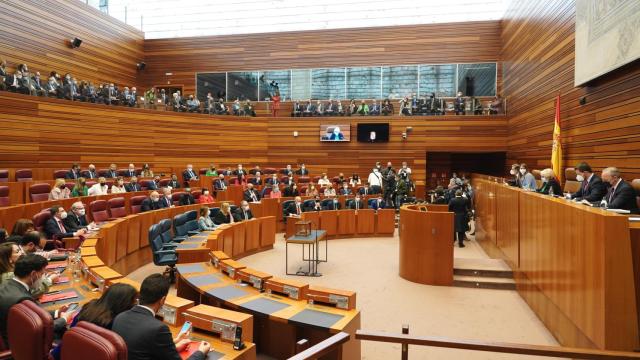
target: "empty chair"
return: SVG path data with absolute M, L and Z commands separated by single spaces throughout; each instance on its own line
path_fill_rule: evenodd
M 65 178 L 68 171 L 69 170 L 55 170 L 53 173 L 53 179 L 64 178 Z
M 99 177 L 103 177 L 108 178 L 109 176 L 109 169 L 99 169 L 98 168 L 97 173 Z
M 321 178 L 321 176 L 314 176 L 313 179 L 313 183 L 317 184 L 318 182 Z
M 197 210 L 192 210 L 186 212 L 182 214 L 176 215 L 173 220 L 173 225 L 176 236 L 181 237 L 190 236 L 195 235 L 199 233 L 199 228 L 197 220 L 198 213 Z
M 576 192 L 580 189 L 581 183 L 577 181 L 577 174 L 575 168 L 571 167 L 565 169 L 565 179 L 564 192 L 567 192 L 572 193 Z
M 131 197 L 130 202 L 131 211 L 129 212 L 132 214 L 136 214 L 140 213 L 141 209 L 141 203 L 148 197 L 143 195 L 138 195 L 140 196 L 135 196 Z
M 12 306 L 9 311 L 8 318 L 8 342 L 14 359 L 45 360 L 49 359 L 49 353 L 53 339 L 53 320 L 51 315 L 32 301 L 27 300 Z
M 269 186 L 265 186 L 263 190 L 261 196 L 262 198 L 269 197 L 271 193 L 272 189 L 273 188 Z
M 289 177 L 287 176 L 281 176 L 279 179 L 279 181 L 282 183 L 286 183 L 284 184 L 288 183 L 289 179 Z
M 171 197 L 173 205 L 178 206 L 179 204 L 180 197 L 184 194 L 186 193 L 184 192 L 176 192 L 172 193 Z
M 31 181 L 33 180 L 32 175 L 32 170 L 30 169 L 18 169 L 20 170 L 16 170 L 15 177 L 16 175 L 16 181 L 18 182 Z
M 303 202 L 303 208 L 306 209 L 312 209 L 315 205 L 315 200 L 313 199 L 308 199 Z
M 192 193 L 191 194 L 196 202 L 197 202 L 200 197 L 202 193 L 202 191 L 200 190 L 194 190 L 190 192 Z
M 119 218 L 124 217 L 128 215 L 127 212 L 125 205 L 125 198 L 123 197 L 115 197 L 117 198 L 112 198 L 108 200 L 108 203 L 110 211 L 111 218 Z
M 345 202 L 345 207 L 346 209 L 350 209 L 350 208 L 354 201 L 354 199 L 347 199 Z
M 275 173 L 278 171 L 274 168 L 265 168 L 262 173 L 263 174 L 264 174 L 270 175 Z
M 61 358 L 66 359 L 82 359 L 103 360 L 127 360 L 127 349 L 126 344 L 122 338 L 114 332 L 91 323 L 80 320 L 76 326 L 67 331 L 63 337 L 63 341 L 64 345 L 62 349 Z
M 142 190 L 145 191 L 153 187 L 152 184 L 155 181 L 151 180 L 145 180 L 140 182 Z
M 159 223 L 161 229 L 161 233 L 162 239 L 164 244 L 175 244 L 183 241 L 187 239 L 187 236 L 174 236 L 172 229 L 172 223 L 171 219 L 162 219 Z
M 108 221 L 110 217 L 108 210 L 108 204 L 107 200 L 95 200 L 90 202 L 89 206 L 93 220 L 98 223 Z
M 172 180 L 169 178 L 163 178 L 165 179 L 160 179 L 159 184 L 160 187 L 166 187 L 169 183 Z
M 166 266 L 169 268 L 164 272 L 168 271 L 172 281 L 175 279 L 175 265 L 178 261 L 178 257 L 175 248 L 176 244 L 165 243 L 162 233 L 167 222 L 168 223 L 169 233 L 171 228 L 171 221 L 168 219 L 164 219 L 159 224 L 155 224 L 150 227 L 148 237 L 150 247 L 152 251 L 154 264 L 158 266 Z
M 323 199 L 321 202 L 321 207 L 325 210 L 330 209 L 337 210 L 340 208 L 340 204 L 336 202 L 333 201 L 337 199 Z M 332 209 L 331 204 L 334 203 L 334 207 Z
M 7 170 L 0 170 L 0 182 L 8 182 L 9 180 L 9 171 Z
M 307 176 L 299 176 L 298 179 L 298 183 L 309 183 L 311 180 L 311 178 Z
M 9 191 L 9 187 L 7 186 L 0 186 L 0 207 L 7 206 L 11 205 L 10 204 Z
M 36 183 L 38 184 L 33 184 L 29 186 L 29 190 L 30 198 L 31 202 L 45 201 L 49 199 L 49 194 L 51 190 L 51 185 L 47 183 Z
M 209 217 L 212 219 L 210 220 L 214 220 L 217 214 L 220 212 L 220 208 L 218 207 L 212 207 L 214 208 L 210 208 L 210 212 Z

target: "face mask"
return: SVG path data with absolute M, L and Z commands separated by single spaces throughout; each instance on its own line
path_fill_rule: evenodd
M 119 186 L 122 186 L 123 184 L 122 180 L 121 182 L 120 180 L 118 183 Z
M 541 177 L 542 182 L 544 183 L 548 182 L 548 179 L 543 177 L 542 179 Z
M 63 212 L 60 214 L 60 218 L 62 219 L 66 219 L 67 215 L 67 212 Z
M 101 187 L 102 186 L 105 186 L 107 184 L 104 182 L 100 182 Z
M 247 211 L 251 208 L 249 206 L 245 206 L 242 208 L 246 211 Z
M 576 174 L 576 180 L 580 182 L 583 182 L 585 179 L 583 175 L 578 174 L 577 176 Z
M 524 175 L 525 173 L 526 175 L 527 170 L 525 169 L 520 169 L 520 171 L 519 169 L 520 173 Z
M 515 175 L 516 174 L 516 170 L 512 169 L 511 168 L 510 173 L 511 175 Z
M 150 199 L 154 202 L 158 202 L 159 200 L 159 198 L 152 198 Z
M 41 289 L 44 282 L 44 275 L 39 277 L 32 282 L 31 289 Z
M 208 190 L 207 192 L 204 192 L 203 194 L 204 196 L 208 196 L 209 194 Z
M 85 209 L 80 209 L 79 208 L 78 213 L 80 216 L 84 216 L 86 211 Z

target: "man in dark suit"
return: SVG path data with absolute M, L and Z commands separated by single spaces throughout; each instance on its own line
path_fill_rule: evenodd
M 242 164 L 238 164 L 237 167 L 238 168 L 234 170 L 232 174 L 239 177 L 241 175 L 246 176 L 247 174 L 246 169 L 245 171 Z
M 198 177 L 193 168 L 192 164 L 188 164 L 186 168 L 183 172 L 182 174 L 184 183 L 186 184 L 191 180 L 198 180 Z
M 69 171 L 66 173 L 65 178 L 66 179 L 72 179 L 74 180 L 79 178 L 80 176 L 81 178 L 80 168 L 79 164 L 75 163 L 74 163 Z
M 36 95 L 41 96 L 43 96 L 45 91 L 43 87 L 43 85 L 41 81 L 41 77 L 39 72 L 36 72 L 32 79 L 32 85 Z
M 137 176 L 137 172 L 135 168 L 134 164 L 129 164 L 128 168 L 129 169 L 125 171 L 124 177 L 132 177 Z
M 196 203 L 195 199 L 191 193 L 191 189 L 188 187 L 186 188 L 185 189 L 185 193 L 180 196 L 179 201 L 179 205 L 183 206 L 186 205 L 191 205 Z
M 137 177 L 135 176 L 134 176 L 130 178 L 130 182 L 124 186 L 127 192 L 131 192 L 142 191 L 142 189 L 140 185 L 137 181 Z
M 299 101 L 296 101 L 293 106 L 291 114 L 291 117 L 300 117 L 302 113 L 303 109 Z
M 126 344 L 129 360 L 181 360 L 180 353 L 191 341 L 188 337 L 188 333 L 181 333 L 174 339 L 168 326 L 155 318 L 156 313 L 162 308 L 167 297 L 170 285 L 169 280 L 159 274 L 154 274 L 149 276 L 142 282 L 139 297 L 139 305 L 116 316 L 113 322 L 112 330 L 122 337 Z M 198 345 L 198 349 L 187 360 L 204 360 L 210 349 L 210 344 L 203 341 Z
M 291 165 L 289 163 L 286 167 L 280 170 L 279 173 L 283 175 L 288 175 L 289 173 L 293 173 L 293 170 Z
M 465 113 L 465 99 L 462 92 L 458 92 L 456 97 L 454 100 L 454 107 L 456 115 L 464 115 Z
M 252 187 L 254 187 L 252 183 L 248 183 L 250 184 L 247 184 L 247 190 L 243 192 L 243 197 L 245 201 L 250 202 L 256 202 L 260 201 L 260 194 Z
M 14 278 L 4 281 L 0 287 L 0 333 L 5 344 L 8 346 L 8 334 L 7 332 L 9 311 L 13 305 L 26 301 L 36 301 L 31 295 L 30 290 L 37 287 L 45 273 L 48 262 L 44 257 L 36 254 L 27 254 L 18 258 L 14 267 Z M 67 324 L 67 319 L 74 314 L 67 314 L 68 305 L 64 305 L 58 310 L 52 313 L 54 333 L 59 336 L 65 329 Z M 22 341 L 28 341 L 26 338 Z
M 163 208 L 168 208 L 173 206 L 172 197 L 170 188 L 164 188 L 163 191 L 163 195 L 160 201 Z
M 75 231 L 71 231 L 66 228 L 63 222 L 68 215 L 64 208 L 60 206 L 55 206 L 50 209 L 51 218 L 45 223 L 44 230 L 47 239 L 60 239 L 68 237 L 74 237 L 79 235 L 83 235 L 86 231 L 84 229 L 80 229 Z
M 241 203 L 240 207 L 236 210 L 234 216 L 234 220 L 237 222 L 253 219 L 254 217 L 251 210 L 248 202 L 243 200 Z
M 82 176 L 86 178 L 87 179 L 93 179 L 98 178 L 98 173 L 97 175 L 96 169 L 94 164 L 90 164 L 88 167 L 88 170 L 82 172 Z
M 352 194 L 351 190 L 348 186 L 348 184 L 346 181 L 342 183 L 342 186 L 339 191 L 339 195 L 350 195 Z
M 361 195 L 368 195 L 372 194 L 372 190 L 369 185 L 369 183 L 365 183 L 365 185 L 357 191 Z
M 118 177 L 118 173 L 116 164 L 111 164 L 106 176 L 104 177 L 111 178 L 116 178 Z
M 636 193 L 632 186 L 621 178 L 621 174 L 617 168 L 613 167 L 603 169 L 602 174 L 602 180 L 609 183 L 611 187 L 603 200 L 609 209 L 619 209 L 628 210 L 632 212 L 638 212 L 638 209 L 636 201 Z
M 160 180 L 160 176 L 159 175 L 155 175 L 153 180 L 147 182 L 147 186 L 148 190 L 159 190 L 160 188 L 160 183 L 159 185 Z
M 600 202 L 605 195 L 607 191 L 606 185 L 599 176 L 595 174 L 587 163 L 583 162 L 576 166 L 576 179 L 582 183 L 578 191 L 567 196 L 570 199 L 585 200 L 591 203 L 596 202 Z
M 86 212 L 84 204 L 79 201 L 72 204 L 71 211 L 63 221 L 64 226 L 68 231 L 73 232 L 77 231 L 81 229 L 86 229 L 89 225 L 85 215 Z
M 171 177 L 171 179 L 167 185 L 173 189 L 181 188 L 180 187 L 180 185 L 178 181 L 177 176 L 176 174 L 172 174 Z
M 6 85 L 8 91 L 26 94 L 30 93 L 28 89 L 23 87 L 22 84 L 22 74 L 20 71 L 16 71 L 13 75 L 10 75 L 6 77 L 5 85 Z
M 293 203 L 290 203 L 286 210 L 287 215 L 290 216 L 300 216 L 305 210 L 303 206 L 302 200 L 300 196 L 296 196 Z
M 370 208 L 374 210 L 383 209 L 387 206 L 386 205 L 384 201 L 381 197 L 379 197 L 375 199 L 371 202 L 370 207 Z
M 249 172 L 251 175 L 255 175 L 260 172 L 261 173 L 262 171 L 259 165 L 256 165 L 254 168 L 249 171 Z
M 223 191 L 227 189 L 228 185 L 228 183 L 224 178 L 224 174 L 220 174 L 218 179 L 215 180 L 214 185 L 214 189 Z
M 458 244 L 460 248 L 465 247 L 464 242 L 465 237 L 465 233 L 468 229 L 468 219 L 467 215 L 469 211 L 469 200 L 465 198 L 461 195 L 463 194 L 462 190 L 456 190 L 455 197 L 450 200 L 448 206 L 449 212 L 454 212 L 454 243 L 457 235 Z
M 277 174 L 272 174 L 272 177 L 266 180 L 266 183 L 271 186 L 275 185 L 279 185 L 280 182 L 277 177 Z
M 259 186 L 263 185 L 263 180 L 261 176 L 261 174 L 258 170 L 258 172 L 256 172 L 254 177 L 248 180 L 248 182 L 256 186 Z
M 308 176 L 309 174 L 309 172 L 304 163 L 302 164 L 301 164 L 299 169 L 295 171 L 295 174 L 301 176 Z
M 350 202 L 349 207 L 351 209 L 357 210 L 364 209 L 364 203 L 361 199 L 360 195 L 356 195 L 354 201 Z
M 47 84 L 45 86 L 45 92 L 46 96 L 54 97 L 58 97 L 59 91 L 59 85 L 56 81 L 55 77 L 51 76 L 48 80 Z
M 160 197 L 158 192 L 156 191 L 152 191 L 149 197 L 142 201 L 141 206 L 141 212 L 145 212 L 153 210 L 161 209 L 165 207 L 163 202 L 160 201 Z

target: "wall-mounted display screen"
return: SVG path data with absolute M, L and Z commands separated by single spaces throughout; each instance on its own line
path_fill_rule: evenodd
M 320 141 L 333 142 L 346 142 L 350 141 L 350 125 L 346 124 L 339 125 L 335 125 L 320 125 Z
M 357 126 L 357 138 L 358 142 L 389 142 L 389 123 L 359 123 Z

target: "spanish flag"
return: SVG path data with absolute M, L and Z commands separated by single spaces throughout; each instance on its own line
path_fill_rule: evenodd
M 558 94 L 556 98 L 556 106 L 554 126 L 553 134 L 552 151 L 551 158 L 552 168 L 557 177 L 559 182 L 562 183 L 563 178 L 562 169 L 562 149 L 561 138 L 560 115 L 560 95 Z

